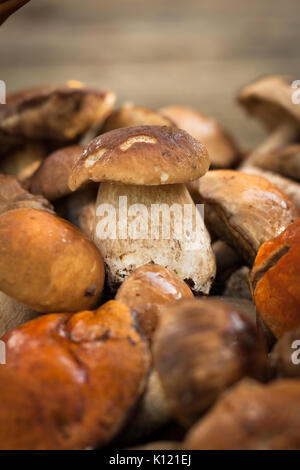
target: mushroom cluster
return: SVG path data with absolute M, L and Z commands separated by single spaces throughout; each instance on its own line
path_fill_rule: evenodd
M 71 81 L 63 86 L 37 87 L 10 95 L 0 110 L 0 322 L 1 354 L 4 345 L 5 357 L 0 357 L 0 449 L 24 450 L 124 448 L 139 449 L 300 449 L 300 120 L 300 108 L 291 102 L 291 78 L 274 76 L 261 78 L 240 91 L 238 101 L 247 112 L 261 119 L 271 135 L 258 149 L 240 150 L 233 137 L 214 119 L 192 108 L 174 104 L 151 110 L 128 101 L 114 110 L 115 93 Z M 0 6 L 0 20 L 6 11 Z

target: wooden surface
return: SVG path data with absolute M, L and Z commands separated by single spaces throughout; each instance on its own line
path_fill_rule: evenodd
M 0 29 L 0 79 L 5 80 L 9 91 L 41 83 L 61 83 L 69 79 L 78 79 L 90 84 L 111 88 L 118 93 L 119 102 L 127 100 L 155 108 L 163 105 L 179 103 L 194 106 L 203 112 L 214 116 L 230 129 L 244 148 L 255 145 L 263 135 L 258 125 L 247 119 L 235 104 L 234 99 L 237 90 L 249 81 L 263 74 L 276 73 L 291 74 L 300 80 L 299 55 L 300 47 L 299 0 L 253 0 L 249 1 L 233 0 L 75 0 L 31 0 L 31 2 L 6 22 Z

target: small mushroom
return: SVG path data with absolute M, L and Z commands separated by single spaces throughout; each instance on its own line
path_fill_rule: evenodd
M 128 127 L 149 125 L 154 126 L 171 126 L 175 124 L 172 121 L 158 112 L 153 110 L 135 105 L 129 102 L 125 102 L 119 109 L 112 112 L 108 117 L 104 123 L 103 128 L 100 130 L 104 133 L 118 128 Z
M 205 145 L 210 156 L 211 164 L 213 168 L 229 168 L 236 164 L 239 160 L 239 151 L 237 146 L 233 139 L 222 127 L 216 120 L 210 117 L 206 116 L 191 108 L 176 105 L 178 106 L 170 106 L 159 109 L 159 112 L 174 122 L 177 126 L 179 128 L 183 129 L 196 139 Z
M 0 215 L 0 290 L 24 304 L 39 312 L 45 313 L 60 312 L 73 312 L 94 307 L 97 303 L 104 284 L 104 267 L 101 255 L 94 244 L 78 229 L 66 221 L 44 211 L 29 208 L 11 210 Z
M 81 158 L 76 162 L 69 180 L 70 189 L 74 190 L 91 180 L 101 182 L 96 205 L 94 240 L 103 256 L 107 267 L 108 283 L 111 289 L 115 290 L 125 278 L 139 266 L 153 262 L 177 273 L 181 279 L 186 280 L 195 292 L 208 293 L 215 273 L 215 261 L 211 248 L 209 235 L 184 183 L 202 176 L 208 170 L 209 160 L 205 147 L 182 130 L 170 127 L 152 126 L 142 126 L 118 129 L 103 134 L 92 142 L 84 151 Z M 187 206 L 189 213 L 185 218 L 184 211 Z
M 274 185 L 261 176 L 230 170 L 218 170 L 209 172 L 199 181 L 199 193 L 205 206 L 205 221 L 210 229 L 219 237 L 238 250 L 248 264 L 252 264 L 259 248 L 266 241 L 278 235 L 290 224 L 300 216 L 300 212 L 294 204 Z
M 182 300 L 173 305 L 166 307 L 161 317 L 161 321 L 155 337 L 153 346 L 155 365 L 159 374 L 164 391 L 174 413 L 182 424 L 188 426 L 195 422 L 203 412 L 213 404 L 224 390 L 245 376 L 264 379 L 266 371 L 266 358 L 262 340 L 259 336 L 253 323 L 235 307 L 227 303 L 210 298 L 206 299 Z
M 19 180 L 24 182 L 31 177 L 38 168 L 47 155 L 48 153 L 47 146 L 41 143 L 37 142 L 27 142 L 19 147 L 17 150 L 11 151 L 2 158 L 0 162 L 0 171 L 6 174 L 15 176 Z
M 261 156 L 286 145 L 296 140 L 300 132 L 300 107 L 294 105 L 291 95 L 291 85 L 292 81 L 290 78 L 281 76 L 266 76 L 255 81 L 244 88 L 240 93 L 238 97 L 239 102 L 249 114 L 259 119 L 263 124 L 271 133 L 268 139 L 257 149 L 250 154 L 241 167 L 257 164 L 255 160 L 259 160 Z
M 134 318 L 127 306 L 117 301 L 111 301 L 94 311 L 85 311 L 75 314 L 55 314 L 42 316 L 15 329 L 2 338 L 6 345 L 6 367 L 0 367 L 0 450 L 76 450 L 88 447 L 101 447 L 110 442 L 124 424 L 143 391 L 150 361 L 147 345 L 136 329 Z
M 7 104 L 0 112 L 0 132 L 22 138 L 37 140 L 44 140 L 64 143 L 78 139 L 92 127 L 100 123 L 108 115 L 115 101 L 115 93 L 98 89 L 89 88 L 78 82 L 70 82 L 64 86 L 60 87 L 48 86 L 21 91 L 7 97 Z
M 167 304 L 173 303 L 183 298 L 193 298 L 192 292 L 186 283 L 174 273 L 161 266 L 153 264 L 147 264 L 136 269 L 122 284 L 118 290 L 115 299 L 125 303 L 137 316 L 138 322 L 140 327 L 148 339 L 151 341 L 154 333 L 158 325 L 163 307 Z
M 253 297 L 260 317 L 266 326 L 269 328 L 276 338 L 280 338 L 284 333 L 293 329 L 300 325 L 300 292 L 299 288 L 300 276 L 300 218 L 297 221 L 290 225 L 281 233 L 276 237 L 263 244 L 257 254 L 251 274 L 250 279 Z
M 270 359 L 270 365 L 273 377 L 290 378 L 300 378 L 300 325 L 294 329 L 285 333 L 278 341 L 275 345 L 269 357 Z
M 221 398 L 214 408 L 189 431 L 181 449 L 196 450 L 298 450 L 300 446 L 300 380 L 282 380 L 266 385 L 257 384 L 253 381 L 243 380 Z
M 256 164 L 258 166 L 262 169 L 277 173 L 281 175 L 296 181 L 300 182 L 300 144 L 291 144 L 284 147 L 279 148 L 267 153 L 262 154 Z

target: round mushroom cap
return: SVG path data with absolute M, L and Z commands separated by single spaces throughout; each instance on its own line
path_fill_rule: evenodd
M 167 304 L 173 303 L 183 298 L 193 298 L 193 293 L 185 282 L 174 273 L 167 269 L 156 264 L 147 264 L 136 269 L 122 284 L 118 290 L 115 299 L 125 303 L 137 316 L 139 325 L 149 340 L 151 340 L 159 322 L 162 308 Z
M 134 318 L 127 306 L 117 301 L 110 301 L 94 311 L 84 311 L 73 315 L 67 314 L 55 314 L 43 316 L 14 329 L 2 338 L 6 345 L 6 366 L 0 368 L 0 398 L 1 402 L 0 417 L 0 448 L 9 450 L 75 450 L 90 447 L 101 447 L 110 441 L 124 423 L 143 390 L 149 366 L 149 354 L 146 343 L 138 332 Z
M 209 298 L 207 299 L 190 299 L 182 300 L 166 307 L 162 313 L 159 327 L 154 338 L 153 348 L 155 365 L 160 377 L 162 385 L 174 413 L 182 424 L 189 426 L 198 419 L 205 410 L 215 402 L 224 390 L 245 376 L 264 379 L 266 371 L 266 357 L 263 343 L 257 332 L 255 325 L 235 306 L 222 301 Z
M 154 185 L 184 183 L 198 178 L 207 172 L 209 165 L 209 157 L 205 147 L 183 130 L 172 127 L 162 126 L 138 126 L 116 129 L 101 135 L 92 141 L 83 152 L 81 158 L 76 162 L 69 179 L 69 187 L 74 190 L 91 180 L 97 182 L 113 182 L 137 185 Z
M 22 91 L 7 97 L 7 104 L 0 109 L 0 131 L 12 135 L 35 140 L 42 139 L 66 142 L 80 137 L 90 128 L 96 125 L 104 119 L 112 109 L 115 99 L 113 92 L 89 88 L 79 83 L 71 82 L 65 86 L 59 87 L 51 86 L 39 87 Z
M 297 221 L 290 225 L 277 237 L 264 243 L 259 250 L 251 273 L 250 280 L 252 287 L 253 296 L 259 316 L 277 338 L 281 337 L 284 333 L 300 326 L 300 291 L 299 287 L 300 279 L 300 217 Z
M 1 214 L 9 210 L 25 208 L 30 208 L 44 210 L 50 213 L 55 214 L 52 205 L 42 196 L 37 196 L 33 195 L 24 189 L 18 181 L 14 176 L 0 174 L 0 214 Z
M 278 125 L 284 122 L 290 122 L 300 130 L 300 107 L 295 105 L 292 100 L 292 90 L 291 85 L 293 81 L 291 78 L 283 76 L 266 76 L 251 83 L 242 90 L 238 96 L 238 101 L 247 112 L 260 120 L 267 129 L 272 130 L 278 127 Z
M 94 307 L 97 303 L 104 284 L 104 264 L 100 253 L 94 244 L 78 229 L 66 221 L 44 211 L 26 208 L 13 210 L 6 212 L 0 216 L 0 290 L 24 304 L 39 312 L 47 313 L 58 312 L 73 312 Z
M 266 241 L 278 235 L 290 224 L 300 216 L 300 212 L 294 204 L 273 184 L 261 176 L 230 170 L 215 170 L 207 173 L 199 182 L 199 191 L 202 201 L 205 205 L 205 220 L 209 228 L 220 238 L 224 240 L 230 245 L 236 247 L 247 263 L 252 264 L 259 248 Z
M 160 113 L 144 107 L 136 106 L 129 102 L 122 104 L 122 107 L 114 111 L 109 115 L 104 124 L 102 130 L 103 133 L 119 128 L 128 127 L 149 125 L 154 126 L 171 126 L 175 124 L 167 117 L 165 117 Z
M 182 448 L 192 450 L 298 450 L 300 446 L 300 380 L 279 380 L 267 385 L 261 385 L 249 380 L 243 380 L 221 398 L 215 407 L 189 431 L 183 444 Z
M 206 116 L 191 108 L 183 106 L 174 105 L 159 109 L 159 112 L 163 115 L 172 120 L 177 126 L 179 128 L 183 129 L 206 146 L 210 157 L 212 167 L 217 168 L 227 168 L 232 166 L 238 162 L 239 151 L 237 145 L 229 134 L 222 127 L 216 120 L 210 117 Z
M 65 196 L 72 192 L 68 185 L 68 179 L 71 173 L 71 171 L 76 161 L 81 155 L 82 151 L 82 147 L 78 145 L 65 147 L 58 150 L 49 155 L 43 162 L 37 170 L 32 176 L 31 179 L 30 189 L 33 194 L 40 194 L 50 200 L 55 200 Z

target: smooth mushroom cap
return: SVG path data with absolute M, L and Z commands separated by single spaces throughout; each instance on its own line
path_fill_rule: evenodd
M 261 155 L 256 159 L 255 164 L 264 170 L 268 170 L 274 172 L 292 179 L 293 180 L 300 181 L 300 144 L 292 144 Z
M 177 126 L 179 128 L 183 129 L 206 146 L 210 157 L 212 167 L 217 168 L 228 168 L 238 162 L 239 158 L 239 151 L 237 145 L 232 138 L 215 119 L 204 115 L 193 109 L 188 107 L 175 105 L 176 106 L 169 106 L 159 109 L 159 112 L 174 122 Z
M 170 126 L 175 125 L 169 118 L 165 117 L 160 113 L 144 107 L 137 106 L 129 102 L 123 104 L 120 108 L 112 112 L 108 117 L 104 123 L 103 128 L 100 130 L 104 133 L 118 128 L 128 127 L 149 125 L 154 126 Z
M 44 197 L 32 195 L 32 194 L 25 190 L 14 176 L 0 174 L 0 214 L 10 210 L 24 208 L 30 208 L 44 210 L 50 213 L 54 214 L 53 207 Z
M 274 185 L 262 177 L 231 170 L 217 170 L 208 172 L 199 182 L 199 191 L 202 201 L 205 205 L 205 220 L 209 227 L 219 238 L 223 239 L 229 244 L 236 247 L 247 262 L 252 264 L 259 248 L 263 243 L 279 234 L 300 216 L 300 212 L 294 204 Z
M 76 162 L 69 180 L 70 189 L 74 190 L 91 180 L 97 182 L 114 182 L 137 185 L 156 185 L 182 183 L 196 179 L 205 174 L 209 167 L 209 157 L 205 147 L 182 130 L 165 126 L 140 126 L 134 127 L 117 129 L 101 135 L 92 141 L 83 152 L 81 158 Z
M 281 337 L 284 333 L 300 325 L 300 291 L 299 287 L 300 279 L 300 218 L 297 221 L 290 225 L 278 236 L 262 245 L 256 257 L 250 279 L 253 296 L 259 315 L 263 321 L 277 338 Z
M 80 158 L 83 148 L 77 144 L 73 146 L 65 147 L 58 150 L 49 155 L 43 162 L 36 172 L 32 175 L 31 180 L 30 189 L 33 194 L 40 194 L 50 200 L 56 200 L 73 192 L 69 188 L 68 183 L 68 179 L 71 173 L 71 171 L 76 161 Z
M 138 322 L 140 327 L 150 341 L 159 323 L 162 307 L 168 304 L 173 303 L 183 298 L 193 298 L 192 292 L 186 283 L 174 273 L 164 267 L 154 264 L 148 264 L 138 268 L 123 282 L 118 290 L 115 299 L 125 303 L 137 316 Z
M 67 314 L 55 314 L 43 316 L 11 331 L 2 339 L 6 344 L 6 367 L 0 367 L 0 402 L 0 449 L 61 450 L 84 449 L 88 447 L 101 447 L 112 439 L 127 419 L 131 410 L 143 391 L 150 361 L 147 346 L 137 330 L 134 318 L 129 309 L 120 302 L 111 301 L 94 311 L 84 311 L 73 315 Z
M 21 91 L 7 97 L 7 104 L 0 109 L 0 130 L 6 133 L 25 138 L 34 139 L 44 139 L 64 142 L 73 140 L 80 137 L 89 129 L 104 119 L 111 110 L 115 100 L 115 96 L 112 92 L 99 89 L 88 88 L 81 84 L 71 82 L 65 86 L 59 87 L 52 86 L 38 87 L 31 89 Z
M 283 76 L 267 76 L 254 81 L 246 86 L 239 94 L 238 101 L 248 113 L 259 119 L 267 129 L 274 130 L 280 124 L 284 122 L 290 122 L 292 126 L 296 126 L 300 130 L 300 107 L 293 103 L 291 94 L 292 90 L 291 86 L 292 82 L 291 78 Z
M 155 336 L 153 347 L 155 365 L 159 374 L 163 388 L 168 399 L 172 410 L 182 424 L 188 426 L 195 422 L 208 407 L 212 405 L 224 390 L 245 376 L 264 379 L 266 370 L 266 359 L 263 344 L 252 322 L 234 306 L 219 300 L 209 298 L 205 299 L 184 300 L 170 306 L 166 307 L 161 317 L 161 321 Z
M 266 385 L 261 385 L 251 381 L 244 380 L 221 398 L 214 408 L 190 430 L 181 448 L 192 450 L 296 450 L 300 448 L 300 382 L 296 380 L 282 380 Z
M 37 311 L 45 313 L 60 312 L 76 312 L 80 310 L 94 307 L 97 303 L 104 284 L 104 264 L 100 253 L 94 244 L 79 230 L 68 222 L 44 211 L 26 208 L 13 210 L 3 213 L 0 217 L 0 288 L 3 292 Z

